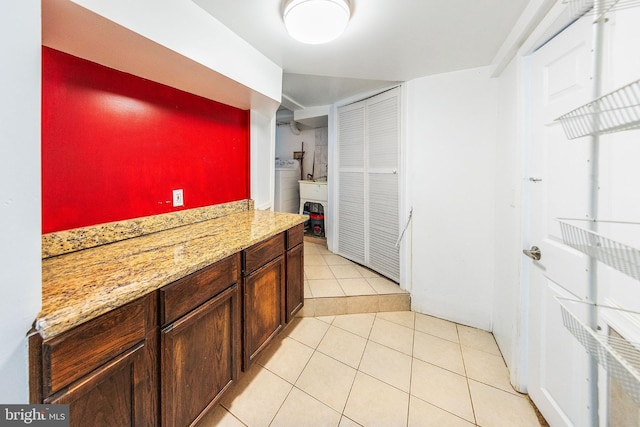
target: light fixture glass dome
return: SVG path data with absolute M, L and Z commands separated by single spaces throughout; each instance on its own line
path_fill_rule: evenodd
M 285 5 L 283 15 L 285 26 L 290 35 L 298 41 L 309 44 L 319 44 L 328 42 L 335 39 L 345 30 L 350 18 L 350 9 L 348 0 L 288 0 Z

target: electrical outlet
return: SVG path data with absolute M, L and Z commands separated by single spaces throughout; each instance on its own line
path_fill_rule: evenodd
M 175 189 L 177 190 L 173 190 L 173 206 L 176 207 L 183 206 L 184 204 L 183 193 L 183 189 Z

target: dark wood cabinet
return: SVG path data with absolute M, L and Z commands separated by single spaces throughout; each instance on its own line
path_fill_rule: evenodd
M 157 342 L 158 332 L 155 293 L 139 299 L 107 313 L 56 337 L 42 341 L 36 334 L 31 341 L 31 355 L 37 355 L 32 370 L 31 382 L 33 403 L 70 404 L 70 426 L 153 426 L 158 424 Z
M 278 334 L 285 324 L 285 283 L 284 232 L 269 239 L 255 245 L 244 251 L 244 263 L 245 267 L 243 285 L 243 317 L 244 323 L 243 346 L 243 371 L 247 370 L 260 353 L 273 339 Z
M 238 285 L 235 285 L 178 320 L 161 332 L 161 376 L 162 426 L 189 426 L 200 419 L 210 407 L 216 404 L 221 396 L 238 378 L 237 368 L 240 360 L 236 353 L 239 348 L 239 312 Z
M 304 300 L 304 271 L 303 228 L 300 224 L 124 305 L 45 341 L 37 334 L 30 336 L 30 399 L 32 403 L 70 404 L 70 426 L 187 426 L 195 424 L 217 403 L 228 388 L 232 386 L 302 307 Z
M 161 360 L 160 367 L 161 389 L 161 413 L 162 425 L 179 427 L 188 426 L 198 421 L 211 407 L 217 403 L 222 395 L 238 378 L 240 370 L 241 328 L 239 282 L 240 277 L 239 262 L 240 254 L 232 256 L 161 289 L 161 316 L 163 323 L 168 323 L 161 329 Z
M 74 383 L 64 390 L 45 399 L 43 403 L 48 404 L 70 404 L 70 426 L 82 427 L 87 426 L 151 426 L 156 425 L 154 410 L 155 405 L 149 405 L 149 410 L 145 410 L 145 390 L 141 390 L 141 383 L 147 381 L 151 373 L 147 372 L 146 354 L 149 346 L 142 343 L 129 350 L 92 372 L 81 380 Z M 149 394 L 154 394 L 149 388 Z
M 281 233 L 270 238 L 255 244 L 243 251 L 243 272 L 244 276 L 248 276 L 272 260 L 284 254 L 285 246 L 285 233 Z
M 295 315 L 304 305 L 304 266 L 303 223 L 287 231 L 286 289 L 286 321 L 288 324 Z

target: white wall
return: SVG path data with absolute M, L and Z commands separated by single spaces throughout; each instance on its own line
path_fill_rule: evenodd
M 312 157 L 315 146 L 315 131 L 312 129 L 300 129 L 299 134 L 293 133 L 289 124 L 278 124 L 276 127 L 276 147 L 275 156 L 282 159 L 289 159 L 293 158 L 293 151 L 302 151 L 302 144 L 304 141 L 304 148 L 305 154 L 303 167 L 305 171 L 311 171 Z
M 275 148 L 275 110 L 270 113 L 265 113 L 255 110 L 251 110 L 250 114 L 251 150 L 251 174 L 250 178 L 251 186 L 251 197 L 255 203 L 255 208 L 261 210 L 273 209 L 275 170 L 274 166 Z
M 492 327 L 492 302 L 495 258 L 495 184 L 498 81 L 489 78 L 489 69 L 486 67 L 415 79 L 407 83 L 407 147 L 411 154 L 409 161 L 409 197 L 414 207 L 413 234 L 412 309 L 421 312 L 488 330 Z
M 314 178 L 319 178 L 327 176 L 328 172 L 328 128 L 324 127 L 312 129 L 307 128 L 301 129 L 299 134 L 297 135 L 292 132 L 289 125 L 278 125 L 276 129 L 276 149 L 275 153 L 276 157 L 283 159 L 288 159 L 293 158 L 293 151 L 301 151 L 303 141 L 305 153 L 302 166 L 304 173 L 304 180 L 308 174 L 314 173 Z M 315 169 L 313 166 L 315 160 Z
M 40 0 L 14 0 L 9 7 L 5 6 L 0 18 L 0 49 L 3 53 L 3 65 L 0 69 L 0 91 L 2 98 L 0 105 L 0 199 L 0 284 L 2 295 L 0 302 L 0 342 L 0 403 L 26 403 L 28 399 L 28 367 L 26 335 L 40 308 L 41 294 L 41 251 L 40 236 L 41 226 L 40 203 L 40 68 L 41 47 L 40 30 Z
M 152 0 L 111 0 L 107 2 L 100 0 L 73 0 L 73 2 L 139 35 L 212 70 L 209 77 L 214 82 L 218 73 L 273 100 L 280 101 L 282 89 L 282 69 L 192 1 Z M 120 70 L 116 64 L 111 64 L 110 60 L 117 61 L 130 46 L 120 46 L 114 58 L 113 46 L 98 37 L 90 37 L 93 33 L 87 30 L 85 37 L 103 42 L 92 46 L 92 50 L 103 50 L 104 52 L 85 52 L 89 47 L 82 38 L 73 33 L 46 35 L 63 39 L 56 42 L 64 44 L 63 50 L 80 57 L 85 53 L 102 58 L 105 62 L 92 58 L 86 58 Z M 174 83 L 164 81 L 158 76 L 148 77 L 135 68 L 138 61 L 135 57 L 127 55 L 125 65 L 128 72 L 176 87 Z M 65 18 L 70 19 L 74 10 L 70 9 Z M 65 34 L 73 37 L 69 40 L 64 40 Z M 235 105 L 226 99 L 221 101 L 231 105 Z M 161 71 L 164 67 L 157 67 L 158 59 L 155 68 Z M 89 19 L 91 15 L 85 14 L 84 18 Z M 167 60 L 166 67 L 172 65 Z M 229 81 L 224 86 L 232 86 Z M 74 22 L 79 26 L 83 22 Z
M 520 281 L 520 267 L 522 260 L 522 178 L 523 170 L 521 124 L 524 112 L 522 107 L 523 95 L 519 56 L 507 66 L 498 79 L 498 118 L 495 172 L 495 248 L 494 263 L 495 277 L 493 293 L 493 333 L 511 373 L 511 381 L 518 389 L 523 390 L 526 376 L 524 374 L 525 365 L 519 356 L 525 353 L 522 346 L 526 339 L 521 310 L 525 310 L 521 298 L 526 298 L 526 293 L 522 292 Z
M 314 168 L 312 169 L 313 175 L 315 179 L 324 177 L 328 177 L 329 173 L 328 148 L 328 127 L 315 128 L 315 141 L 314 154 L 311 159 L 314 163 Z

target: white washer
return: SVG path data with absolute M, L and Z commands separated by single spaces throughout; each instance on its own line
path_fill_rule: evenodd
M 297 213 L 299 208 L 299 186 L 298 181 L 300 178 L 300 165 L 297 159 L 275 159 L 275 186 L 274 211 L 283 212 Z

